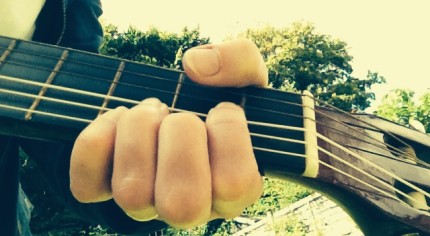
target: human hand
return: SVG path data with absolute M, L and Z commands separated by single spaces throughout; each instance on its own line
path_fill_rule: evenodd
M 258 199 L 262 191 L 262 180 L 253 153 L 251 141 L 244 112 L 240 107 L 231 103 L 221 103 L 210 111 L 205 122 L 193 114 L 185 113 L 169 114 L 168 107 L 157 99 L 151 98 L 130 109 L 119 107 L 100 116 L 87 127 L 77 138 L 72 152 L 70 170 L 70 187 L 75 199 L 84 203 L 104 201 L 113 198 L 126 214 L 135 220 L 144 221 L 159 219 L 177 228 L 187 228 L 202 224 L 214 218 L 231 218 L 240 214 L 244 208 Z M 263 86 L 267 85 L 267 70 L 257 47 L 248 40 L 240 39 L 217 45 L 206 45 L 191 49 L 186 52 L 183 59 L 185 71 L 190 78 L 198 83 L 213 86 L 227 86 L 240 87 L 250 85 Z

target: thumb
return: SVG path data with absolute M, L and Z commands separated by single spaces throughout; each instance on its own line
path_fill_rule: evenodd
M 206 85 L 224 87 L 242 87 L 250 85 L 260 86 L 262 87 L 267 85 L 268 79 L 267 69 L 263 60 L 262 56 L 257 47 L 253 42 L 247 39 L 238 39 L 224 43 L 205 45 L 190 49 L 184 54 L 183 61 L 183 66 L 187 75 L 195 82 Z

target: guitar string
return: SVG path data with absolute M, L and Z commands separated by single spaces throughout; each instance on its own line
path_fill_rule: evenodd
M 93 77 L 84 75 L 80 75 L 67 72 L 56 72 L 59 74 L 67 74 L 75 76 L 83 77 L 87 77 L 88 79 L 95 80 L 103 81 L 111 84 L 111 80 L 101 79 L 97 77 Z M 148 75 L 146 74 L 130 72 L 124 70 L 123 73 L 128 73 L 140 76 L 144 76 L 159 80 L 164 80 L 171 83 L 177 83 L 177 81 L 166 80 L 165 78 Z M 169 92 L 164 90 L 156 89 L 148 87 L 141 86 L 125 83 L 120 83 L 120 82 L 116 84 L 121 84 L 127 86 L 132 86 L 154 91 L 173 94 L 173 92 Z M 44 70 L 48 72 L 52 72 L 50 69 L 38 67 L 30 66 L 22 64 L 11 62 L 7 63 L 23 67 L 26 67 L 38 70 Z M 290 103 L 291 102 L 283 101 L 281 102 L 285 104 L 296 105 L 302 106 L 300 104 Z M 215 101 L 213 100 L 197 97 L 197 98 L 201 100 L 212 101 Z M 111 68 L 98 66 L 104 69 L 115 71 Z M 73 62 L 79 64 L 85 64 L 85 63 L 74 61 L 72 60 L 68 62 Z M 187 83 L 187 85 L 194 86 L 200 86 L 192 83 Z M 279 100 L 273 99 L 268 99 L 275 102 L 280 102 Z M 401 150 L 397 150 L 397 152 L 403 152 L 403 155 L 408 154 Z M 255 97 L 260 99 L 264 99 L 263 98 L 251 95 L 250 97 Z M 294 93 L 290 93 L 296 95 L 303 96 L 302 94 Z M 284 112 L 283 116 L 284 115 L 295 116 L 292 114 L 285 114 Z M 232 94 L 237 95 L 241 95 L 241 94 L 229 92 Z M 51 57 L 47 56 L 47 58 L 56 59 L 55 57 Z M 217 89 L 219 88 L 205 87 L 212 89 Z M 97 67 L 97 65 L 89 64 L 85 65 L 91 65 Z M 411 155 L 410 159 L 415 159 Z M 187 96 L 196 98 L 195 96 Z M 255 108 L 261 110 L 263 109 L 257 108 Z M 383 145 L 385 143 L 380 143 Z M 252 109 L 254 108 L 248 107 Z M 23 53 L 25 52 L 20 52 Z
M 285 127 L 281 125 L 276 125 L 270 124 L 270 127 L 281 128 L 285 129 Z M 91 122 L 91 120 L 85 119 L 75 119 L 78 121 L 82 121 L 87 123 Z M 289 127 L 289 129 L 292 129 L 298 131 L 303 131 L 303 128 L 297 128 Z M 250 121 L 249 124 L 260 125 L 262 124 L 259 122 L 254 122 Z M 40 114 L 47 115 L 48 113 L 38 111 L 34 113 L 36 113 Z M 56 117 L 62 118 L 66 118 L 65 116 L 61 115 L 56 115 Z M 205 116 L 205 114 L 197 113 L 197 115 L 201 116 Z M 176 111 L 183 112 L 183 110 L 175 109 Z M 20 110 L 29 110 L 24 108 Z M 352 166 L 350 167 L 354 168 L 354 166 Z M 408 185 L 410 184 L 406 183 L 404 183 Z M 409 186 L 413 188 L 415 187 L 411 186 Z M 359 168 L 358 171 L 361 171 Z M 12 108 L 14 107 L 10 107 L 8 108 Z M 266 135 L 266 137 L 270 137 L 268 136 Z M 417 189 L 417 191 L 421 191 L 419 190 Z M 1 107 L 6 107 L 4 106 L 3 106 Z M 280 139 L 279 137 L 278 140 Z M 136 103 L 138 103 L 137 101 Z M 187 110 L 186 112 L 188 112 Z M 362 157 L 361 159 L 363 159 Z
M 316 121 L 318 124 L 327 128 L 339 134 L 345 135 L 350 138 L 372 146 L 383 151 L 388 147 L 393 155 L 394 156 L 388 156 L 384 154 L 380 153 L 374 153 L 379 156 L 391 159 L 405 163 L 412 164 L 424 167 L 430 170 L 430 164 L 417 158 L 411 154 L 408 153 L 395 147 L 390 144 L 385 143 L 368 134 L 363 130 L 353 127 L 326 114 L 325 113 L 315 109 L 315 113 L 321 114 L 332 121 L 333 121 L 342 125 L 342 127 L 347 127 L 353 131 L 365 136 L 375 142 L 372 142 L 365 140 L 356 135 L 353 135 L 349 132 L 343 131 L 333 127 L 321 122 Z M 384 131 L 378 130 L 378 132 L 384 133 Z
M 332 157 L 338 161 L 346 165 L 370 178 L 375 181 L 381 184 L 389 189 L 394 191 L 406 198 L 420 205 L 422 205 L 422 203 L 421 203 L 412 197 L 400 190 L 384 181 L 373 175 L 365 171 L 346 161 L 342 158 L 330 152 L 325 149 L 324 149 L 319 146 L 318 149 L 319 150 L 327 155 L 331 156 Z M 353 179 L 367 186 L 371 185 L 369 183 L 359 179 Z M 417 191 L 419 192 L 427 196 L 427 198 L 430 194 L 423 190 L 421 191 Z M 421 206 L 424 207 L 428 210 L 430 209 L 428 206 Z M 372 187 L 372 189 L 377 189 L 381 190 L 380 189 L 376 187 Z M 320 138 L 323 136 L 320 134 L 318 134 L 318 137 Z M 341 173 L 345 171 L 339 171 L 335 170 Z M 325 163 L 326 166 L 330 164 Z M 422 189 L 417 188 L 420 190 Z
M 96 110 L 99 111 L 101 108 L 105 111 L 112 110 L 108 108 L 104 108 L 97 106 L 90 105 L 83 103 L 73 102 L 65 100 L 57 99 L 44 96 L 43 95 L 42 99 L 49 101 L 75 106 L 83 107 Z M 20 92 L 18 92 L 8 90 L 0 89 L 0 93 L 5 93 L 17 95 L 25 97 L 36 98 L 39 96 Z M 267 138 L 281 140 L 285 141 L 287 139 L 283 138 L 276 138 L 272 136 L 260 134 L 252 133 L 253 136 Z M 288 139 L 289 142 L 294 142 L 304 144 L 304 142 L 302 141 L 295 141 L 292 139 Z M 80 121 L 90 122 L 91 120 L 87 119 L 85 120 L 77 120 Z M 172 109 L 172 111 L 177 112 L 179 112 L 179 109 Z M 203 114 L 199 114 L 199 116 L 203 116 Z
M 318 146 L 318 150 L 319 150 L 330 156 L 370 178 L 371 178 L 392 190 L 409 199 L 420 204 L 422 204 L 416 200 L 405 193 L 388 184 L 382 180 L 375 177 L 369 173 L 345 161 L 341 158 Z M 385 191 L 366 182 L 356 177 L 352 176 L 325 162 L 319 159 L 319 162 L 341 174 L 345 175 L 350 178 L 381 193 L 385 193 Z M 293 153 L 280 150 L 276 150 L 259 147 L 253 147 L 253 149 L 265 152 L 276 153 L 278 154 L 294 156 L 302 158 L 307 158 L 304 154 Z M 290 142 L 290 141 L 300 143 L 307 143 L 303 141 L 297 141 L 280 137 L 252 133 L 249 135 L 253 136 L 262 137 L 285 141 Z M 59 118 L 68 119 L 72 119 L 71 117 L 46 112 L 38 111 L 33 112 L 42 115 L 53 116 Z M 4 108 L 27 112 L 30 109 L 20 108 L 14 107 L 0 104 L 0 108 Z M 73 120 L 86 123 L 90 123 L 92 121 L 87 119 L 74 118 Z M 291 127 L 282 127 L 285 129 L 300 130 L 305 131 L 305 128 Z M 392 195 L 387 196 L 394 198 L 396 197 Z M 402 199 L 396 199 L 399 201 L 404 202 Z M 181 112 L 191 112 L 189 111 L 178 111 Z M 252 122 L 256 124 L 260 122 Z M 202 115 L 201 113 L 196 115 Z
M 416 158 L 410 154 L 406 152 L 395 147 L 390 146 L 395 152 L 399 152 L 403 154 L 396 154 L 418 162 L 418 164 L 426 166 L 430 166 L 430 165 Z M 172 83 L 177 83 L 177 81 L 173 81 L 160 77 L 139 73 L 131 72 L 124 70 L 120 72 L 132 74 L 139 76 L 144 76 L 159 80 L 163 80 Z M 66 59 L 66 61 L 71 62 L 78 64 L 101 68 L 117 72 L 119 70 L 115 70 L 110 67 L 106 67 L 89 63 L 84 63 L 79 61 L 69 60 Z M 88 77 L 89 79 L 96 80 L 104 81 L 110 83 L 110 80 L 102 79 L 85 75 L 81 75 L 65 72 L 58 72 L 64 74 L 68 74 L 83 77 Z M 17 50 L 13 51 L 31 55 L 48 58 L 55 60 L 58 60 L 58 58 L 52 56 L 40 55 L 25 52 Z M 159 90 L 151 88 L 124 83 L 119 82 L 118 84 L 129 86 L 135 86 L 146 89 L 161 92 L 168 92 L 163 90 Z M 38 68 L 16 63 L 7 62 L 10 64 L 14 64 L 19 66 L 33 68 L 33 69 L 44 70 L 50 72 L 52 71 L 46 68 Z M 389 135 L 393 137 L 405 145 L 410 146 L 401 140 L 389 133 Z M 290 103 L 286 101 L 282 101 L 284 104 L 297 105 L 301 106 L 301 104 Z M 197 86 L 201 87 L 202 86 L 190 83 L 186 84 L 192 86 Z M 382 145 L 386 145 L 386 144 L 378 140 L 377 141 Z M 274 99 L 270 99 L 273 101 L 279 102 L 281 101 Z M 294 93 L 289 93 L 303 96 L 302 94 Z M 208 99 L 203 99 L 199 97 L 200 100 L 210 100 Z M 344 114 L 351 116 L 348 112 Z M 168 70 L 170 69 L 163 68 L 163 70 Z M 231 94 L 240 95 L 237 93 L 233 93 Z M 288 115 L 292 116 L 292 114 L 283 114 Z M 173 70 L 172 71 L 178 72 L 180 71 Z M 217 88 L 211 88 L 214 89 L 219 89 Z
M 195 83 L 185 82 L 180 82 L 176 79 L 167 79 L 163 77 L 142 73 L 138 73 L 124 69 L 119 71 L 126 74 L 149 78 L 160 81 L 164 81 L 171 84 L 176 85 L 179 83 L 198 88 L 204 87 L 206 89 L 214 90 L 218 92 L 226 93 L 226 92 L 232 95 L 242 96 L 242 93 L 240 93 L 222 90 L 218 87 L 200 85 Z M 86 63 L 81 61 L 71 60 L 69 57 L 63 60 L 69 63 L 74 63 L 78 65 L 83 65 L 88 66 L 92 68 L 98 68 L 104 70 L 112 71 L 112 73 L 119 72 L 115 67 L 109 67 L 97 64 L 90 63 Z M 61 74 L 79 77 L 80 78 L 86 78 L 90 80 L 102 81 L 111 84 L 112 80 L 88 75 L 78 74 L 72 72 L 64 71 L 58 71 L 57 74 Z M 5 64 L 9 64 L 27 68 L 49 72 L 53 72 L 51 68 L 40 67 L 16 62 L 4 61 Z M 173 94 L 175 93 L 164 90 L 156 89 L 148 87 L 130 83 L 125 83 L 120 80 L 116 83 L 121 85 L 139 88 L 143 88 L 156 91 Z M 40 55 L 35 53 L 31 53 L 15 49 L 14 52 L 18 52 L 24 54 L 39 57 L 51 59 L 56 61 L 60 60 L 56 57 L 47 55 Z M 180 74 L 186 74 L 182 71 L 176 70 L 173 69 L 144 64 L 145 66 L 149 67 L 153 67 L 158 69 L 165 70 L 177 73 L 177 77 L 178 79 Z M 121 62 L 143 65 L 136 62 L 124 60 L 125 59 L 114 58 L 114 60 L 123 61 Z M 301 105 L 299 104 L 293 103 L 286 101 L 281 101 L 285 104 L 296 105 Z M 301 93 L 289 92 L 285 92 L 287 93 L 301 96 Z M 202 98 L 203 100 L 216 101 Z M 108 57 L 102 55 L 99 57 Z
M 131 104 L 138 104 L 134 101 L 130 100 L 126 100 L 109 96 L 98 94 L 97 94 L 99 98 L 104 98 L 104 99 L 108 98 L 112 100 L 115 100 L 128 103 Z M 279 112 L 269 110 L 250 107 L 246 107 L 246 109 L 256 109 L 256 110 L 269 112 L 276 113 L 280 113 L 280 115 L 288 115 L 292 117 L 297 117 L 302 118 L 301 116 Z M 7 76 L 1 76 L 0 78 L 17 82 L 26 83 L 23 81 L 30 82 L 30 81 L 9 77 Z M 58 87 L 65 88 L 60 90 L 77 93 L 77 90 L 59 86 L 58 86 L 53 89 L 61 89 Z M 32 85 L 50 87 L 55 86 L 53 85 L 49 85 L 49 86 L 43 83 L 31 81 L 33 83 L 29 83 Z M 84 95 L 92 96 L 96 93 L 79 90 L 80 91 L 82 91 Z M 301 104 L 289 103 L 289 104 L 293 105 L 302 106 Z M 400 150 L 396 150 L 396 152 L 402 153 L 402 151 L 404 155 L 405 152 Z M 397 148 L 393 147 L 391 147 L 395 150 Z M 413 159 L 412 155 L 409 159 Z M 279 103 L 281 101 L 275 100 Z M 253 97 L 260 98 L 256 96 L 255 96 Z M 146 88 L 144 89 L 148 89 L 150 88 Z M 271 99 L 269 100 L 273 100 L 275 99 Z M 391 158 L 393 157 L 389 157 L 387 158 Z M 382 145 L 384 145 L 383 142 Z M 167 91 L 162 91 L 165 92 Z
M 89 96 L 92 96 L 102 98 L 106 98 L 106 95 L 102 94 L 95 93 L 87 91 L 78 90 L 60 86 L 54 85 L 48 85 L 43 83 L 31 81 L 5 76 L 0 75 L 0 78 L 13 81 L 32 85 L 39 86 L 44 86 L 52 89 L 56 89 L 64 91 L 82 94 Z M 134 100 L 121 98 L 109 96 L 110 99 L 124 102 L 135 105 L 139 104 L 139 102 Z M 39 97 L 42 98 L 44 97 Z
M 395 200 L 410 206 L 411 205 L 401 199 L 396 197 L 396 196 L 389 193 L 364 181 L 353 176 L 335 167 L 320 160 L 319 159 L 319 163 L 329 168 L 334 170 L 334 171 L 346 176 L 347 177 L 361 183 L 362 184 L 383 194 L 384 195 Z M 425 206 L 420 202 L 414 198 L 396 189 L 395 190 L 396 192 L 410 200 L 415 203 L 421 207 L 420 209 L 428 211 L 430 210 L 430 207 L 426 206 Z
M 398 176 L 381 167 L 377 165 L 371 161 L 348 149 L 328 138 L 318 133 L 317 132 L 317 137 L 332 145 L 348 154 L 353 156 L 367 164 L 375 168 L 385 174 L 400 182 L 413 189 L 423 194 L 427 197 L 430 198 L 430 193 L 428 193 L 420 188 Z M 362 169 L 357 169 L 360 170 Z
M 66 60 L 66 61 L 82 65 L 101 68 L 105 70 L 109 70 L 117 72 L 119 70 L 116 70 L 111 67 L 102 66 L 98 64 L 88 63 L 84 63 L 84 62 L 67 59 Z M 132 74 L 140 76 L 144 76 L 159 80 L 164 80 L 171 83 L 177 83 L 177 81 L 172 81 L 161 77 L 153 76 L 145 74 L 126 71 L 127 70 L 123 70 L 120 72 Z M 54 60 L 58 60 L 58 58 L 53 56 L 36 54 L 34 53 L 25 52 L 21 50 L 15 49 L 14 52 L 16 52 L 35 56 L 47 58 Z M 412 157 L 408 158 L 415 161 L 415 158 L 404 151 L 396 149 L 400 152 L 403 152 L 403 157 L 405 154 Z M 393 137 L 404 144 L 404 145 L 408 146 L 408 144 L 404 143 L 404 142 L 393 135 L 389 133 L 389 135 Z M 45 70 L 50 72 L 51 70 L 50 69 L 42 68 L 37 68 L 33 67 L 33 69 Z M 105 80 L 98 78 L 93 77 L 89 79 L 93 79 L 102 80 L 111 83 L 111 81 L 109 80 Z M 181 73 L 180 71 L 163 68 L 163 70 L 168 70 L 177 72 Z M 418 163 L 419 162 L 423 165 L 428 164 L 418 159 Z M 69 74 L 74 75 L 82 77 L 84 75 L 79 75 L 71 73 Z M 16 65 L 23 66 L 29 66 L 16 63 L 15 62 Z M 121 61 L 125 62 L 125 60 L 118 59 Z M 146 65 L 151 67 L 155 67 L 156 66 Z M 199 86 L 192 84 L 188 84 L 194 86 Z M 128 84 L 126 85 L 130 86 L 134 85 Z M 346 114 L 351 116 L 348 112 Z M 68 72 L 62 72 L 63 74 Z M 296 94 L 301 96 L 303 96 L 300 94 Z M 120 84 L 125 84 L 123 83 L 117 83 Z M 287 102 L 283 101 L 285 102 L 283 103 L 289 103 Z M 7 49 L 3 47 L 3 49 Z M 145 89 L 149 89 L 151 88 L 147 88 Z M 10 61 L 9 64 L 11 64 Z
M 317 99 L 315 99 L 316 102 L 321 103 L 328 107 L 337 111 L 343 114 L 350 114 L 346 112 L 324 101 Z M 382 131 L 389 135 L 397 141 L 409 148 L 413 148 L 411 146 L 390 132 L 386 131 Z M 361 122 L 374 128 L 377 130 L 382 130 L 376 126 L 370 123 L 359 119 L 359 118 L 353 116 L 351 117 L 357 121 Z

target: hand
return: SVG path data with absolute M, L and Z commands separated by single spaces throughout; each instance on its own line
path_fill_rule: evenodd
M 214 218 L 231 218 L 239 215 L 244 208 L 258 199 L 262 192 L 262 182 L 253 153 L 250 137 L 244 112 L 240 107 L 231 103 L 221 103 L 210 111 L 205 122 L 193 114 L 183 113 L 169 114 L 168 107 L 157 99 L 151 98 L 130 109 L 119 107 L 104 114 L 91 123 L 77 138 L 72 152 L 70 171 L 70 187 L 74 196 L 78 201 L 86 203 L 103 201 L 113 198 L 116 202 L 131 218 L 141 221 L 160 219 L 177 228 L 187 228 L 202 224 Z M 249 85 L 265 86 L 267 82 L 267 70 L 257 47 L 248 40 L 240 39 L 217 45 L 206 45 L 191 49 L 186 52 L 183 59 L 185 71 L 190 78 L 199 83 L 214 86 L 230 86 L 239 87 Z

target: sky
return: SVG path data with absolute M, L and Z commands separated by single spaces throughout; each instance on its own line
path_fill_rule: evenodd
M 240 0 L 219 0 L 215 1 L 195 0 L 161 0 L 155 1 L 133 0 L 102 0 L 104 12 L 102 18 L 104 22 L 114 24 L 125 30 L 130 24 L 144 31 L 153 25 L 162 31 L 173 32 L 179 32 L 186 26 L 193 28 L 199 27 L 203 37 L 210 37 L 212 42 L 220 42 L 228 36 L 235 35 L 249 28 L 258 28 L 270 25 L 277 27 L 289 27 L 293 22 L 302 21 L 314 23 L 317 33 L 330 35 L 347 43 L 350 53 L 354 58 L 352 64 L 355 76 L 359 78 L 366 78 L 368 70 L 378 73 L 386 78 L 387 84 L 379 86 L 373 89 L 377 96 L 376 100 L 373 104 L 373 110 L 382 98 L 389 90 L 397 88 L 406 88 L 415 91 L 417 97 L 430 90 L 430 0 L 424 0 L 323 0 L 266 0 L 262 1 Z

